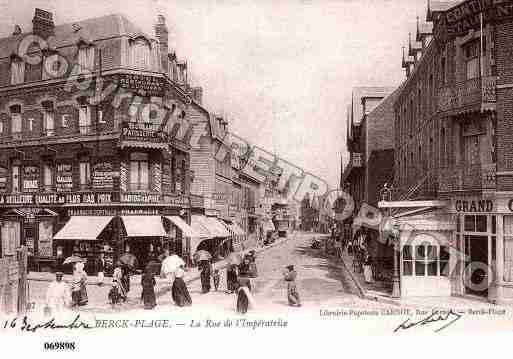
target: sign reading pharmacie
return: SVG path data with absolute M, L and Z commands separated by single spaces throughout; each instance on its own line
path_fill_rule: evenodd
M 7 205 L 53 205 L 76 204 L 100 204 L 116 202 L 114 195 L 114 193 L 106 192 L 88 192 L 84 193 L 64 194 L 60 193 L 38 194 L 4 194 L 0 195 L 0 205 L 4 204 Z

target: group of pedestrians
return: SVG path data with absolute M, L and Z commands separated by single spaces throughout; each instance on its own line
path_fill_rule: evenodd
M 85 271 L 83 262 L 76 262 L 74 266 L 72 281 L 70 286 L 63 280 L 63 272 L 56 272 L 54 281 L 50 283 L 47 291 L 45 313 L 60 312 L 68 308 L 83 306 L 88 303 L 87 288 L 87 275 Z M 258 276 L 255 251 L 249 251 L 238 264 L 229 264 L 226 268 L 226 293 L 235 295 L 235 308 L 238 313 L 244 314 L 256 307 L 256 302 L 252 293 L 253 289 L 251 279 Z M 108 300 L 114 306 L 126 301 L 130 290 L 130 267 L 119 262 L 113 272 L 112 285 L 108 293 Z M 185 266 L 181 265 L 171 272 L 160 274 L 171 280 L 171 296 L 174 303 L 179 307 L 192 306 L 192 300 L 184 280 Z M 150 310 L 157 306 L 155 289 L 156 283 L 154 267 L 148 262 L 141 276 L 142 293 L 140 298 L 144 308 Z M 211 292 L 211 284 L 213 280 L 215 291 L 219 291 L 221 286 L 221 274 L 218 268 L 214 270 L 210 260 L 201 260 L 199 264 L 201 288 L 203 294 Z M 287 284 L 287 298 L 290 306 L 301 306 L 299 292 L 296 284 L 297 274 L 292 264 L 284 268 L 283 275 L 284 279 Z M 168 251 L 163 259 L 169 256 Z M 103 279 L 99 284 L 103 285 Z

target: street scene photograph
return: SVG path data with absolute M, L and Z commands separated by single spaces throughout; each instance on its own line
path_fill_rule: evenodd
M 160 0 L 28 0 L 21 3 L 0 0 L 0 334 L 55 335 L 57 341 L 41 343 L 39 351 L 74 350 L 78 339 L 59 337 L 60 332 L 80 337 L 82 332 L 119 330 L 233 328 L 286 331 L 301 325 L 366 335 L 511 331 L 513 312 L 513 0 L 465 0 L 455 1 L 399 0 L 170 1 Z

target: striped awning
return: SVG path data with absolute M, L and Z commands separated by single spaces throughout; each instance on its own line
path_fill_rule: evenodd
M 194 228 L 189 225 L 181 218 L 177 216 L 166 216 L 165 218 L 169 219 L 172 223 L 180 229 L 185 237 L 189 237 L 194 238 L 201 237 L 201 234 L 197 232 Z
M 96 240 L 106 226 L 109 224 L 113 217 L 111 216 L 73 216 L 53 238 L 55 240 Z
M 199 233 L 202 238 L 210 238 L 214 237 L 210 232 L 207 227 L 203 224 L 202 217 L 205 217 L 201 215 L 192 215 L 191 218 L 191 226 L 195 232 Z
M 204 217 L 211 233 L 215 233 L 215 237 L 229 237 L 230 233 L 226 227 L 217 219 L 213 217 Z

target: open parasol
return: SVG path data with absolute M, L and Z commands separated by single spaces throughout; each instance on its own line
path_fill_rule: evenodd
M 72 264 L 80 262 L 86 262 L 86 259 L 80 257 L 80 256 L 73 255 L 69 257 L 68 257 L 64 260 L 62 264 Z
M 119 258 L 119 262 L 128 266 L 131 268 L 133 268 L 137 266 L 137 259 L 133 254 L 129 253 L 125 253 Z
M 173 255 L 169 256 L 163 260 L 161 272 L 165 273 L 166 274 L 175 272 L 180 267 L 185 265 L 185 263 L 183 259 L 174 253 Z
M 205 250 L 198 250 L 194 255 L 194 257 L 197 261 L 208 260 L 212 259 L 212 255 L 207 251 Z

